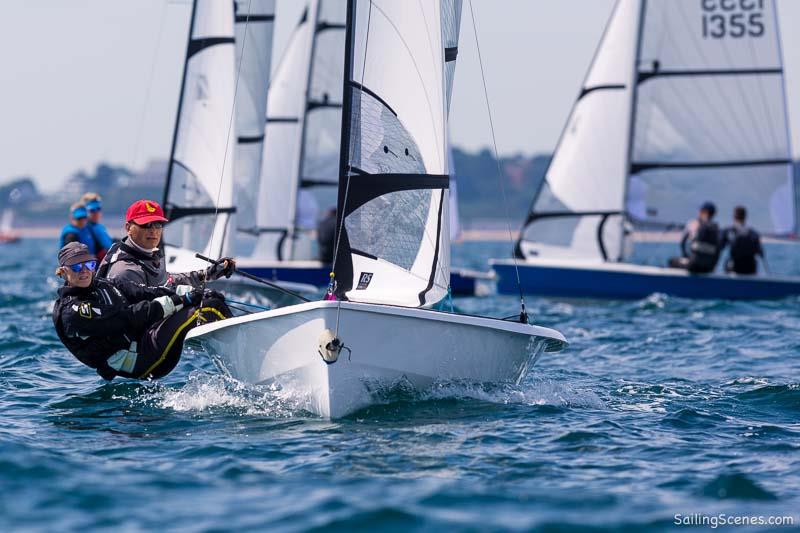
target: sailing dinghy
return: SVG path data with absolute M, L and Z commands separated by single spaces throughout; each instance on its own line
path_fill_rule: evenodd
M 187 337 L 202 348 L 233 377 L 244 382 L 278 386 L 306 399 L 307 410 L 327 418 L 343 417 L 376 402 L 376 392 L 401 384 L 423 390 L 438 381 L 515 382 L 521 379 L 543 351 L 560 351 L 567 342 L 558 331 L 524 323 L 434 311 L 429 307 L 447 295 L 449 264 L 446 58 L 455 51 L 446 49 L 447 15 L 459 0 L 428 0 L 412 4 L 386 0 L 349 0 L 346 15 L 346 40 L 337 213 L 339 217 L 332 288 L 327 299 L 244 316 L 197 327 Z
M 310 0 L 292 31 L 289 42 L 270 83 L 260 188 L 250 188 L 250 195 L 243 196 L 243 201 L 256 202 L 256 218 L 237 216 L 238 235 L 249 234 L 258 240 L 247 256 L 237 255 L 237 267 L 240 271 L 266 279 L 326 287 L 332 265 L 319 260 L 312 244 L 318 219 L 326 207 L 335 205 L 338 182 L 341 114 L 342 110 L 341 91 L 344 59 L 346 0 Z M 476 279 L 483 279 L 487 275 L 464 269 L 454 269 L 451 273 L 451 293 L 475 295 Z M 445 46 L 452 51 L 457 50 L 460 22 L 460 2 L 446 16 L 448 29 Z M 449 104 L 457 56 L 453 51 L 447 59 L 447 99 Z
M 797 233 L 795 192 L 776 4 L 771 0 L 752 2 L 701 2 L 694 0 L 618 0 L 610 20 L 521 233 L 517 253 L 525 260 L 518 267 L 524 292 L 538 295 L 601 298 L 641 298 L 656 292 L 691 298 L 753 299 L 800 294 L 800 278 L 725 275 L 721 274 L 694 275 L 682 270 L 626 263 L 631 229 L 677 228 L 694 216 L 701 201 L 714 201 L 724 217 L 738 204 L 748 207 L 749 223 L 764 234 L 785 238 Z M 492 260 L 500 293 L 517 294 L 517 281 L 512 260 Z

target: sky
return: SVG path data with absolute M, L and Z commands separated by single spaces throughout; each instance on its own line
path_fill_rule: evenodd
M 44 190 L 56 190 L 65 177 L 78 170 L 91 170 L 101 160 L 139 170 L 151 159 L 168 157 L 173 132 L 191 8 L 191 0 L 1 0 L 0 13 L 0 183 L 19 176 L 32 176 Z M 501 155 L 552 152 L 614 4 L 613 0 L 472 0 L 478 36 L 473 31 L 469 0 L 465 0 L 450 124 L 453 144 L 471 151 L 491 146 L 492 140 L 475 44 L 480 45 L 498 149 Z M 800 21 L 800 0 L 778 0 L 785 54 L 788 95 L 800 93 L 800 32 L 788 31 Z M 297 21 L 304 0 L 278 0 L 277 17 Z M 800 153 L 800 99 L 790 99 L 795 154 Z M 278 55 L 285 46 L 290 28 L 279 23 L 275 41 Z

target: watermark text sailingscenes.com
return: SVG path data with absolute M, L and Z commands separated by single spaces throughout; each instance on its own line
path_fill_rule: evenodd
M 703 513 L 681 514 L 679 513 L 674 515 L 674 524 L 684 526 L 707 526 L 711 528 L 716 528 L 722 526 L 791 526 L 795 524 L 795 520 L 793 516 L 775 516 L 753 515 L 730 515 L 722 513 L 714 515 L 702 514 Z

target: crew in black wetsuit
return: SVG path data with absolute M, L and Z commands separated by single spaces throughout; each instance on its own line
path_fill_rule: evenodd
M 709 273 L 714 271 L 719 257 L 721 240 L 719 226 L 712 220 L 717 210 L 712 202 L 705 202 L 700 209 L 698 218 L 687 223 L 680 245 L 683 256 L 670 258 L 668 265 L 673 268 L 683 268 L 692 273 Z
M 757 273 L 757 265 L 756 256 L 760 256 L 764 261 L 764 254 L 759 235 L 755 230 L 746 226 L 745 222 L 747 214 L 745 207 L 741 206 L 735 206 L 733 214 L 734 224 L 730 227 L 725 229 L 723 233 L 721 249 L 730 245 L 729 257 L 725 265 L 726 272 L 733 272 L 737 274 L 750 275 Z
M 58 255 L 59 267 L 55 273 L 65 279 L 65 284 L 59 290 L 53 311 L 53 320 L 58 336 L 67 349 L 82 363 L 96 370 L 101 377 L 110 380 L 117 376 L 140 379 L 159 378 L 165 376 L 174 369 L 180 358 L 186 333 L 199 323 L 215 321 L 232 316 L 221 294 L 182 284 L 174 289 L 167 287 L 151 287 L 122 280 L 97 279 L 93 275 L 98 262 L 85 244 L 73 242 L 63 246 Z

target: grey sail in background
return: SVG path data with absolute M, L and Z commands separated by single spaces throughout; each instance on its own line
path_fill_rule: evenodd
M 234 185 L 237 211 L 235 218 L 238 231 L 235 235 L 233 251 L 236 255 L 248 254 L 256 242 L 252 232 L 256 226 L 256 203 L 261 183 L 261 169 L 266 121 L 267 96 L 270 77 L 275 18 L 275 0 L 235 0 L 236 67 L 238 72 L 238 85 L 236 93 L 236 136 Z
M 618 0 L 523 230 L 518 251 L 525 257 L 554 257 L 602 260 L 623 260 L 624 220 L 642 229 L 677 229 L 694 216 L 701 202 L 708 200 L 716 202 L 723 223 L 729 222 L 733 205 L 745 204 L 751 214 L 749 222 L 765 234 L 784 235 L 796 232 L 795 202 L 781 52 L 774 1 L 732 2 L 732 9 L 723 8 L 721 2 L 700 2 L 693 0 Z

